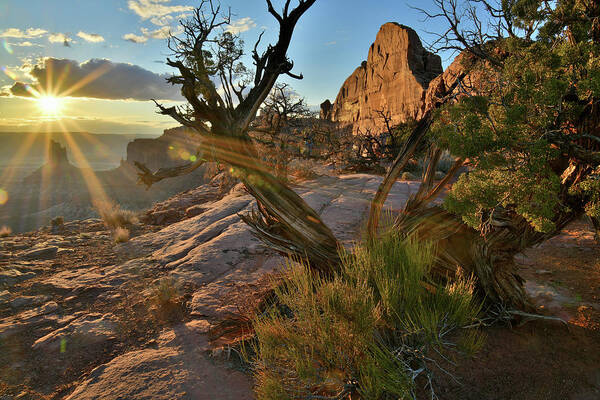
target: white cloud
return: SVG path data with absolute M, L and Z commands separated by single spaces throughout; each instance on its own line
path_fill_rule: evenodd
M 81 31 L 77 32 L 77 36 L 88 42 L 96 43 L 105 41 L 104 37 L 98 34 L 94 33 L 88 33 Z
M 168 38 L 171 30 L 169 26 L 164 26 L 164 27 L 154 30 L 150 30 L 145 28 L 141 28 L 141 31 L 143 35 L 147 38 L 159 39 L 163 39 Z
M 0 37 L 25 38 L 29 39 L 32 38 L 36 38 L 41 36 L 47 33 L 47 31 L 43 29 L 35 28 L 28 28 L 25 32 L 17 28 L 10 28 L 5 30 L 0 33 Z
M 170 0 L 128 0 L 128 7 L 138 15 L 144 19 L 148 19 L 154 17 L 159 17 L 174 13 L 181 13 L 193 10 L 193 6 L 169 5 Z
M 147 37 L 133 34 L 134 33 L 127 33 L 129 34 L 125 34 L 122 38 L 125 40 L 135 43 L 145 43 L 148 39 Z
M 48 38 L 49 42 L 54 43 L 62 43 L 66 45 L 67 46 L 70 40 L 69 36 L 63 33 L 53 33 L 48 36 Z
M 245 17 L 232 22 L 227 28 L 226 31 L 230 32 L 234 34 L 238 34 L 247 31 L 256 27 L 258 25 L 249 17 Z
M 329 41 L 331 42 L 326 42 L 325 45 L 328 46 L 332 46 L 337 44 L 337 41 Z

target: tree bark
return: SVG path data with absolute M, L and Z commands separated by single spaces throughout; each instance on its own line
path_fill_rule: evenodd
M 256 236 L 283 255 L 298 257 L 308 262 L 311 268 L 327 275 L 339 268 L 340 260 L 338 252 L 339 244 L 333 233 L 322 221 L 320 217 L 298 194 L 270 172 L 261 160 L 253 143 L 241 135 L 222 142 L 217 158 L 233 166 L 235 175 L 243 182 L 248 192 L 256 199 L 258 209 L 241 217 L 253 230 Z M 235 132 L 235 128 L 230 128 L 228 132 Z

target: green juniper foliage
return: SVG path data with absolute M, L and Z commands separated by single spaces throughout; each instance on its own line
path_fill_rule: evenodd
M 494 57 L 493 61 L 480 60 L 472 70 L 473 88 L 467 88 L 460 100 L 439 110 L 432 132 L 435 139 L 455 156 L 466 158 L 475 169 L 471 174 L 461 176 L 450 192 L 445 204 L 447 209 L 462 216 L 466 224 L 481 230 L 494 207 L 502 206 L 525 218 L 534 229 L 543 233 L 555 230 L 555 216 L 570 211 L 575 203 L 593 215 L 598 213 L 598 183 L 592 179 L 570 188 L 571 181 L 560 178 L 570 164 L 593 169 L 600 161 L 598 154 L 586 143 L 600 143 L 597 138 L 597 118 L 591 125 L 582 123 L 598 110 L 597 100 L 600 96 L 600 6 L 589 1 L 573 0 L 550 2 L 531 0 L 501 1 L 502 11 L 516 27 L 530 32 L 522 35 L 507 35 L 483 46 Z

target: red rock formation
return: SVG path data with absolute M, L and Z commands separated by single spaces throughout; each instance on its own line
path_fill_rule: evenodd
M 433 107 L 435 102 L 443 96 L 448 94 L 448 90 L 456 84 L 458 77 L 468 70 L 472 69 L 476 62 L 475 57 L 465 52 L 458 55 L 442 74 L 438 76 L 430 82 L 424 98 L 423 107 L 423 112 Z M 481 81 L 480 73 L 476 71 L 472 71 L 462 78 L 462 84 L 456 86 L 452 92 L 453 95 L 459 94 L 459 92 L 469 92 L 474 93 Z
M 426 91 L 431 80 L 443 72 L 440 57 L 431 53 L 424 49 L 416 32 L 410 28 L 396 23 L 386 23 L 380 29 L 375 41 L 370 47 L 367 61 L 364 61 L 344 83 L 333 105 L 331 119 L 344 124 L 353 124 L 354 131 L 364 130 L 380 131 L 386 126 L 378 111 L 383 111 L 388 114 L 393 125 L 411 118 L 418 119 L 422 114 Z

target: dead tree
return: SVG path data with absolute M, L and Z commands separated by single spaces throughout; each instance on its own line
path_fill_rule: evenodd
M 164 178 L 185 173 L 207 160 L 216 160 L 230 164 L 236 176 L 244 183 L 247 190 L 257 200 L 258 210 L 241 218 L 254 229 L 259 237 L 283 253 L 305 257 L 316 270 L 329 272 L 339 264 L 338 243 L 330 229 L 322 222 L 318 214 L 312 209 L 292 190 L 264 166 L 248 132 L 251 123 L 281 74 L 302 80 L 302 75 L 292 73 L 294 64 L 286 56 L 296 24 L 316 0 L 298 0 L 295 8 L 290 0 L 286 0 L 281 12 L 276 11 L 271 0 L 266 0 L 267 11 L 279 22 L 278 42 L 267 46 L 263 52 L 259 51 L 262 33 L 253 48 L 254 72 L 250 73 L 240 61 L 243 55 L 243 44 L 239 37 L 227 30 L 231 15 L 212 0 L 202 0 L 190 19 L 181 22 L 183 32 L 180 37 L 172 36 L 169 40 L 169 47 L 173 53 L 173 58 L 167 58 L 167 64 L 178 72 L 167 80 L 172 84 L 181 86 L 181 92 L 188 104 L 183 107 L 166 107 L 156 102 L 160 112 L 196 132 L 201 138 L 198 160 L 173 172 L 164 170 L 154 173 L 140 165 L 140 181 L 150 185 Z

